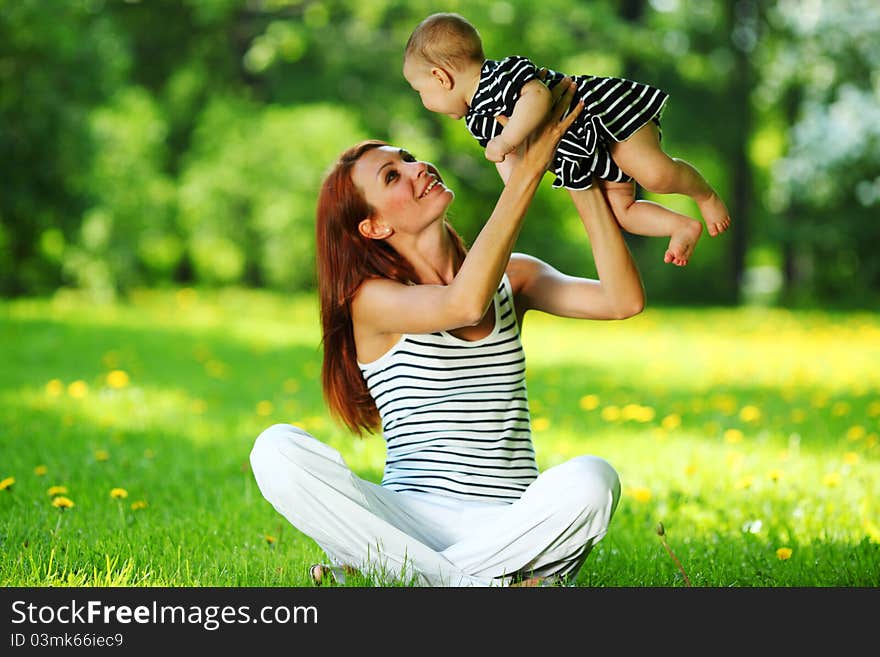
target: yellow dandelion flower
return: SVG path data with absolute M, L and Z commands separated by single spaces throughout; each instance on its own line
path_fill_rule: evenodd
M 55 485 L 57 486 L 52 486 L 47 489 L 47 495 L 52 496 L 66 495 L 69 492 L 67 486 Z
M 743 432 L 738 429 L 732 428 L 726 430 L 723 435 L 724 441 L 731 444 L 735 444 L 740 442 L 743 440 L 744 436 Z
M 143 500 L 139 500 L 132 503 L 130 507 L 133 511 L 141 510 L 147 508 L 148 506 L 147 502 Z
M 646 406 L 641 406 L 638 411 L 634 419 L 639 422 L 644 423 L 650 422 L 654 419 L 656 414 L 654 409 L 650 407 Z
M 802 423 L 806 418 L 806 412 L 800 408 L 796 408 L 791 411 L 790 416 L 792 421 L 796 423 Z
M 579 407 L 584 410 L 588 411 L 595 410 L 599 406 L 600 400 L 598 396 L 594 394 L 587 394 L 589 395 L 582 396 L 579 401 Z
M 779 469 L 772 469 L 767 473 L 767 477 L 771 480 L 775 482 L 780 480 L 784 476 L 784 472 Z
M 823 477 L 823 484 L 828 487 L 835 487 L 839 485 L 841 481 L 841 477 L 840 473 L 836 472 L 831 472 Z
M 82 380 L 78 380 L 73 382 L 68 386 L 67 391 L 70 396 L 76 399 L 84 398 L 88 392 L 88 384 Z
M 878 442 L 878 436 L 874 433 L 870 433 L 866 438 L 866 444 L 868 448 L 873 448 Z
M 877 400 L 870 403 L 868 407 L 868 413 L 871 417 L 875 417 L 880 416 L 880 400 Z
M 75 506 L 74 502 L 68 498 L 64 496 L 58 496 L 52 499 L 52 504 L 53 506 L 60 509 L 69 508 Z
M 128 491 L 123 488 L 113 488 L 110 492 L 111 498 L 118 499 L 124 498 L 128 497 Z
M 37 476 L 43 476 L 47 474 L 48 470 L 47 466 L 43 465 L 39 465 L 34 468 L 33 473 Z
M 862 526 L 865 530 L 872 542 L 880 544 L 880 525 L 878 525 L 867 518 L 862 519 Z
M 779 560 L 787 560 L 791 557 L 792 553 L 792 549 L 787 547 L 781 547 L 776 550 L 776 555 Z
M 673 413 L 664 417 L 661 422 L 661 426 L 665 429 L 669 431 L 675 430 L 681 426 L 681 415 Z
M 740 419 L 746 422 L 753 422 L 759 420 L 761 417 L 761 413 L 760 409 L 752 405 L 748 405 L 743 407 L 740 411 L 739 415 Z
M 738 480 L 733 486 L 737 489 L 747 489 L 751 487 L 753 482 L 753 476 L 747 475 Z
M 650 501 L 652 494 L 650 489 L 646 487 L 638 486 L 631 488 L 627 490 L 628 495 L 637 501 L 643 503 Z
M 653 409 L 636 404 L 626 404 L 621 410 L 621 417 L 625 420 L 633 420 L 641 422 L 653 420 L 654 413 Z
M 837 401 L 832 407 L 831 411 L 834 416 L 840 417 L 850 414 L 851 406 L 848 402 L 844 401 Z
M 94 458 L 98 461 L 107 461 L 110 457 L 109 452 L 103 449 L 99 449 L 94 451 Z
M 268 416 L 273 412 L 274 406 L 272 402 L 267 400 L 263 400 L 258 402 L 256 406 L 256 413 L 261 416 Z
M 857 441 L 865 437 L 866 431 L 864 427 L 860 425 L 856 425 L 851 427 L 847 430 L 846 435 L 847 440 L 852 441 Z
M 843 459 L 844 463 L 850 465 L 854 465 L 858 463 L 860 459 L 860 455 L 855 452 L 848 452 L 844 454 Z
M 45 388 L 46 392 L 49 396 L 58 396 L 62 394 L 64 390 L 64 386 L 61 380 L 56 378 L 51 380 L 47 383 Z
M 123 388 L 130 384 L 130 379 L 128 373 L 123 370 L 115 369 L 108 373 L 106 377 L 106 381 L 109 386 L 116 389 Z
M 698 468 L 696 464 L 691 463 L 686 466 L 684 471 L 687 476 L 691 476 L 695 474 L 698 470 Z
M 828 394 L 819 392 L 812 396 L 811 402 L 812 406 L 816 408 L 823 408 L 827 405 L 828 401 Z
M 267 534 L 267 535 L 264 536 L 264 538 L 268 544 L 272 544 L 276 542 L 276 538 L 273 536 Z
M 290 394 L 298 392 L 300 389 L 300 385 L 298 381 L 294 379 L 286 379 L 283 384 L 283 388 L 284 392 Z
M 533 420 L 531 424 L 532 430 L 538 432 L 547 430 L 550 426 L 551 423 L 549 419 L 545 417 L 538 417 Z
M 610 405 L 602 408 L 601 415 L 602 419 L 609 422 L 618 420 L 621 416 L 621 412 L 620 408 L 614 405 Z
M 0 490 L 6 490 L 10 489 L 14 485 L 16 481 L 14 477 L 8 477 L 0 481 Z
M 228 366 L 223 362 L 216 360 L 210 360 L 205 363 L 205 369 L 209 376 L 219 379 L 225 378 L 228 372 Z
M 712 407 L 720 411 L 726 415 L 731 415 L 735 412 L 737 405 L 736 399 L 730 395 L 717 395 L 710 400 Z

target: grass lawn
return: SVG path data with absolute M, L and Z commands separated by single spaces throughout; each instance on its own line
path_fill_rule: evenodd
M 210 291 L 181 290 L 137 292 L 128 303 L 101 307 L 69 291 L 53 298 L 0 302 L 0 585 L 14 586 L 307 586 L 306 566 L 323 558 L 317 545 L 290 526 L 260 495 L 249 468 L 248 453 L 258 432 L 277 421 L 299 424 L 337 448 L 360 476 L 379 482 L 385 452 L 381 436 L 353 439 L 327 417 L 321 397 L 319 331 L 315 298 L 236 290 Z M 880 574 L 880 318 L 874 314 L 849 314 L 761 309 L 652 309 L 624 322 L 579 322 L 532 314 L 524 325 L 535 449 L 542 469 L 584 452 L 604 456 L 619 470 L 624 493 L 608 535 L 593 551 L 577 580 L 581 586 L 684 586 L 686 582 L 655 531 L 662 521 L 668 542 L 694 586 L 879 586 Z

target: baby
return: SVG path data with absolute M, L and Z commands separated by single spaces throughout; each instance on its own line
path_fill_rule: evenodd
M 573 103 L 583 102 L 584 109 L 561 141 L 550 169 L 557 175 L 552 187 L 566 187 L 580 211 L 579 193 L 591 186 L 594 175 L 601 183 L 618 222 L 628 232 L 641 235 L 671 237 L 663 261 L 680 266 L 686 265 L 703 230 L 700 222 L 653 202 L 635 199 L 634 180 L 649 192 L 686 194 L 696 201 L 710 235 L 715 236 L 729 228 L 730 220 L 726 206 L 702 175 L 689 162 L 668 156 L 661 148 L 659 118 L 669 95 L 652 86 L 620 78 L 580 75 L 572 77 L 578 88 Z M 542 122 L 550 109 L 551 95 L 549 90 L 565 78 L 565 74 L 536 68 L 527 58 L 516 56 L 494 61 L 485 57 L 479 32 L 465 19 L 456 13 L 437 13 L 423 20 L 410 36 L 405 49 L 403 75 L 420 97 L 426 109 L 464 120 L 470 132 L 485 149 L 486 158 L 496 163 L 503 182 L 507 181 L 518 146 L 533 129 Z

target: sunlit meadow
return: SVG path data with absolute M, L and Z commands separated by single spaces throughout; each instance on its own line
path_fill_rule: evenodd
M 128 304 L 97 306 L 74 294 L 0 303 L 0 584 L 7 586 L 306 586 L 306 566 L 322 557 L 316 545 L 287 524 L 260 495 L 248 466 L 248 452 L 257 433 L 274 422 L 296 422 L 337 448 L 359 475 L 378 482 L 385 452 L 381 438 L 352 439 L 327 416 L 321 399 L 319 334 L 315 299 L 235 290 L 208 292 L 186 289 L 140 292 Z M 846 314 L 754 308 L 694 310 L 649 308 L 641 316 L 621 322 L 581 322 L 529 315 L 524 330 L 535 446 L 542 469 L 581 453 L 599 454 L 613 463 L 621 475 L 623 494 L 608 535 L 592 552 L 576 583 L 587 586 L 877 586 L 880 582 L 880 320 L 874 313 Z

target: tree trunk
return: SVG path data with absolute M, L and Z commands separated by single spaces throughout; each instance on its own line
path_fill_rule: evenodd
M 750 234 L 750 210 L 752 205 L 753 185 L 752 173 L 747 151 L 747 145 L 753 122 L 751 99 L 751 90 L 755 80 L 755 75 L 749 57 L 750 48 L 748 39 L 735 38 L 736 33 L 749 29 L 758 30 L 757 6 L 749 0 L 728 0 L 726 7 L 728 24 L 732 40 L 731 51 L 735 59 L 727 96 L 735 106 L 734 121 L 728 128 L 730 162 L 732 167 L 731 197 L 727 203 L 731 218 L 729 258 L 732 288 L 730 292 L 731 301 L 737 304 L 741 302 L 741 289 Z
M 793 303 L 801 276 L 798 260 L 797 242 L 795 229 L 797 217 L 797 203 L 793 200 L 784 211 L 780 217 L 782 241 L 782 256 L 783 260 L 782 271 L 783 277 L 781 299 L 783 303 L 788 305 Z M 784 107 L 786 125 L 793 126 L 796 121 L 801 100 L 802 89 L 798 86 L 794 86 L 785 94 Z

